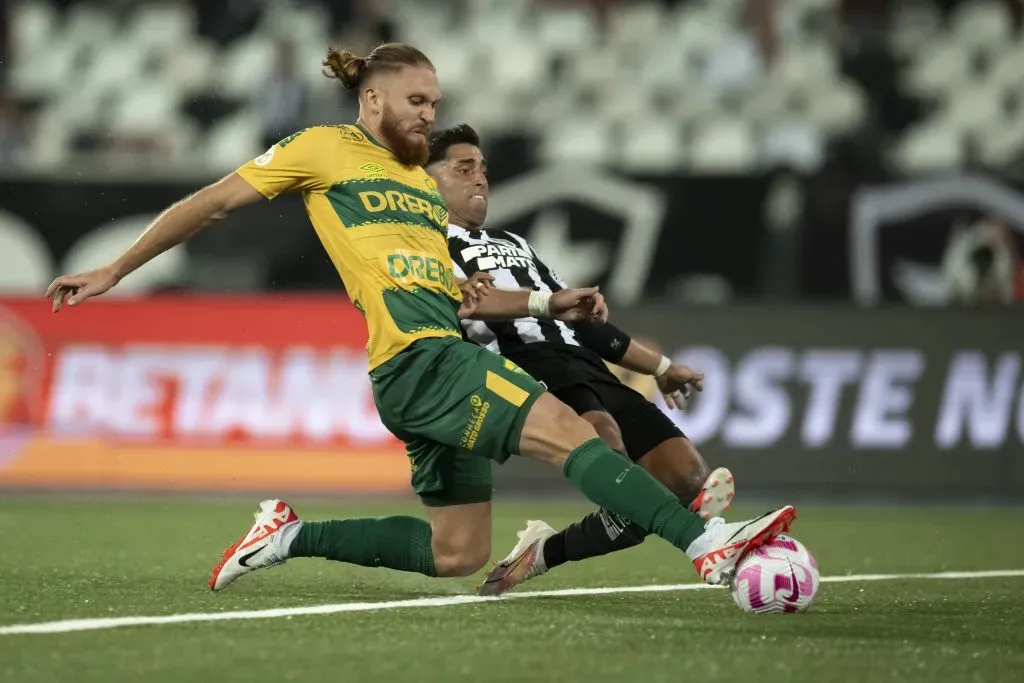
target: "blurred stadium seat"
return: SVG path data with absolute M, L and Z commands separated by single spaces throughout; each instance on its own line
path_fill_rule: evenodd
M 786 145 L 763 137 L 795 125 L 825 146 L 876 122 L 872 116 L 882 94 L 872 84 L 846 74 L 844 43 L 835 40 L 828 20 L 839 4 L 831 0 L 803 0 L 778 7 L 782 51 L 766 65 L 737 2 L 617 2 L 604 26 L 595 15 L 563 3 L 489 2 L 477 0 L 428 9 L 419 3 L 403 2 L 393 18 L 397 37 L 419 44 L 436 60 L 454 112 L 472 118 L 485 133 L 521 129 L 544 138 L 543 150 L 655 171 L 667 167 L 666 149 L 676 151 L 676 167 L 706 166 L 706 140 L 687 153 L 684 129 L 721 116 L 739 119 L 721 140 L 732 152 L 718 166 L 738 171 L 759 166 L 765 159 L 748 150 Z M 25 0 L 12 5 L 10 87 L 16 96 L 37 102 L 32 138 L 50 136 L 59 124 L 73 132 L 45 141 L 30 139 L 29 148 L 43 150 L 34 164 L 55 166 L 76 157 L 75 132 L 103 126 L 139 134 L 161 131 L 183 162 L 225 171 L 260 148 L 248 127 L 236 132 L 233 123 L 251 120 L 237 111 L 202 135 L 190 134 L 185 110 L 198 93 L 216 93 L 246 110 L 272 70 L 274 40 L 286 35 L 300 47 L 300 72 L 320 94 L 332 86 L 318 78 L 320 52 L 333 38 L 325 7 L 309 2 L 273 3 L 249 34 L 220 45 L 199 34 L 194 6 L 186 2 L 146 2 L 123 14 L 103 3 L 73 3 L 63 13 L 47 0 Z M 1017 91 L 1024 57 L 1007 4 L 998 0 L 961 3 L 946 20 L 934 2 L 899 2 L 886 32 L 888 49 L 899 61 L 894 77 L 909 97 L 923 98 L 923 120 L 881 132 L 913 158 L 922 138 L 943 140 L 927 166 L 966 164 L 968 156 L 952 153 L 951 136 L 997 131 L 1006 120 L 1004 97 Z M 587 151 L 582 147 L 634 109 L 644 109 L 653 98 L 668 106 L 674 121 L 649 134 L 614 137 Z M 1016 136 L 1001 134 L 998 154 L 985 134 L 978 139 L 986 163 L 1016 161 L 1024 148 Z M 601 118 L 563 140 L 545 126 L 566 115 L 571 121 L 594 114 Z M 599 92 L 596 110 L 591 100 L 561 93 Z M 644 154 L 645 140 L 661 140 L 657 153 Z M 66 90 L 71 83 L 80 87 L 69 107 Z M 495 83 L 508 95 L 495 103 Z M 455 27 L 461 39 L 455 43 L 445 35 Z
M 439 126 L 469 121 L 483 137 L 495 184 L 543 171 L 546 164 L 580 163 L 648 186 L 664 196 L 672 207 L 645 220 L 657 225 L 659 255 L 677 251 L 678 225 L 727 223 L 703 236 L 701 259 L 681 263 L 662 258 L 645 286 L 647 296 L 674 296 L 670 283 L 687 274 L 714 270 L 740 297 L 775 286 L 765 272 L 788 272 L 788 292 L 856 298 L 853 272 L 864 269 L 851 247 L 861 186 L 975 171 L 1014 184 L 1024 168 L 1024 44 L 1019 36 L 1022 7 L 1007 0 L 459 0 L 330 3 L 325 0 L 213 3 L 192 0 L 12 0 L 8 5 L 5 79 L 0 94 L 0 164 L 14 181 L 51 183 L 46 192 L 61 193 L 80 179 L 139 180 L 185 192 L 238 166 L 299 126 L 354 119 L 355 99 L 320 74 L 324 48 L 330 44 L 365 51 L 384 38 L 412 42 L 431 56 L 444 90 Z M 225 287 L 323 287 L 335 277 L 316 244 L 264 219 L 244 229 L 247 242 L 260 247 L 238 258 L 252 271 L 244 277 L 221 273 Z M 786 238 L 763 236 L 774 177 L 795 173 L 805 199 Z M 594 206 L 575 206 L 569 234 L 574 244 L 597 235 L 616 252 L 628 233 L 621 217 L 602 218 Z M 941 255 L 951 229 L 944 214 L 929 239 L 895 239 L 878 258 L 928 263 Z M 60 211 L 38 221 L 56 264 L 85 226 L 73 227 Z M 511 228 L 536 230 L 548 202 L 567 209 L 564 197 L 529 197 Z M 201 259 L 225 257 L 204 234 L 187 270 L 193 283 Z M 885 270 L 886 298 L 899 299 L 913 287 Z M 977 201 L 966 197 L 964 207 L 947 207 L 958 221 L 978 219 Z M 91 226 L 108 217 L 110 208 L 84 196 Z M 4 207 L 34 222 L 34 209 L 12 196 Z M 305 219 L 287 207 L 268 211 L 290 226 Z M 133 200 L 124 211 L 149 211 L 166 198 Z M 690 192 L 688 184 L 713 178 L 718 185 Z M 243 228 L 227 228 L 223 241 L 234 245 Z M 295 70 L 282 69 L 284 45 Z M 736 191 L 744 201 L 715 200 Z

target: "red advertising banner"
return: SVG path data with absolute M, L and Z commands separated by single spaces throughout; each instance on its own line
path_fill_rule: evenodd
M 366 372 L 364 320 L 345 298 L 336 297 L 225 297 L 221 296 L 99 300 L 54 315 L 45 299 L 0 299 L 0 485 L 41 487 L 62 486 L 235 490 L 403 491 L 408 488 L 408 464 L 401 444 L 388 433 L 377 416 Z

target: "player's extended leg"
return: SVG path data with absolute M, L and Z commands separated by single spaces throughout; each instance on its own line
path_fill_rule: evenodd
M 710 583 L 720 583 L 727 580 L 740 556 L 786 529 L 795 517 L 795 511 L 790 505 L 751 521 L 729 524 L 717 517 L 706 523 L 699 515 L 689 510 L 672 492 L 643 469 L 612 450 L 598 438 L 592 426 L 551 395 L 545 394 L 539 397 L 529 411 L 522 431 L 519 449 L 520 453 L 560 468 L 568 479 L 593 502 L 663 538 L 685 552 L 693 561 L 701 577 Z
M 287 552 L 287 557 L 318 557 L 364 566 L 413 571 L 437 578 L 468 577 L 481 569 L 490 558 L 490 461 L 479 457 L 458 453 L 441 444 L 422 441 L 410 447 L 414 463 L 413 486 L 427 510 L 427 522 L 415 517 L 400 515 L 370 519 L 344 519 L 316 522 L 305 522 Z
M 406 444 L 413 470 L 412 487 L 426 507 L 429 521 L 407 515 L 301 522 L 290 506 L 279 500 L 263 501 L 256 515 L 256 522 L 245 537 L 228 549 L 212 573 L 210 587 L 219 591 L 244 574 L 256 569 L 274 566 L 294 557 L 316 557 L 369 567 L 379 567 L 418 573 L 433 577 L 462 577 L 474 574 L 488 562 L 491 550 L 491 505 L 492 481 L 490 460 L 425 439 L 413 438 Z

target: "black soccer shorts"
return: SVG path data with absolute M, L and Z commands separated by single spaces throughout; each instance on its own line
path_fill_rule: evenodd
M 634 462 L 668 439 L 685 436 L 670 418 L 644 396 L 621 383 L 609 370 L 597 355 L 587 350 L 576 347 L 550 344 L 531 344 L 520 353 L 507 354 L 514 362 L 547 387 L 548 391 L 579 414 L 594 411 L 608 412 L 619 426 L 627 453 Z

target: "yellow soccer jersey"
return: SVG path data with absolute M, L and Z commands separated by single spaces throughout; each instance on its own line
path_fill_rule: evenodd
M 342 279 L 355 306 L 365 315 L 369 331 L 368 352 L 370 370 L 391 358 L 419 338 L 461 335 L 457 313 L 462 294 L 453 279 L 453 267 L 447 244 L 447 210 L 435 184 L 422 168 L 403 166 L 360 125 L 314 126 L 289 136 L 236 172 L 269 200 L 284 192 L 300 191 L 313 226 Z

